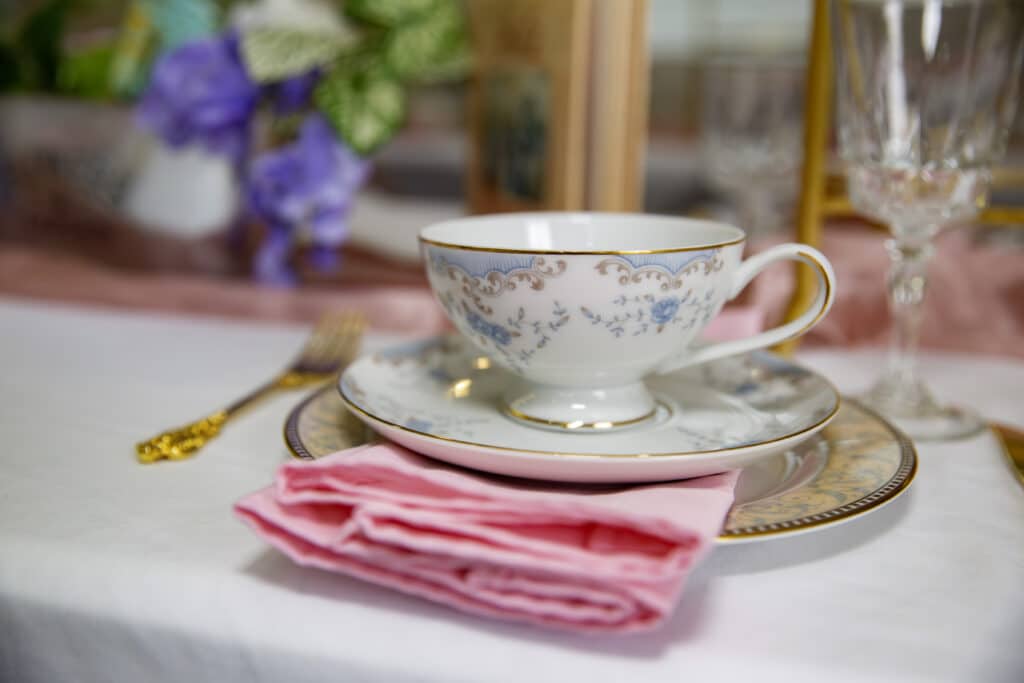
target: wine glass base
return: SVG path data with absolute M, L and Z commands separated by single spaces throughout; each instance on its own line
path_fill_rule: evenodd
M 985 422 L 972 412 L 958 407 L 941 405 L 934 400 L 926 387 L 915 383 L 897 383 L 885 378 L 859 399 L 881 414 L 912 439 L 920 441 L 941 441 L 965 438 L 975 435 L 986 428 Z

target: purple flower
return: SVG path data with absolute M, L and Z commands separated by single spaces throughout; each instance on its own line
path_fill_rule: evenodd
M 291 114 L 302 110 L 310 103 L 313 90 L 319 81 L 321 74 L 319 68 L 314 70 L 289 78 L 270 87 L 272 92 L 275 111 L 280 114 Z
M 260 90 L 248 77 L 239 54 L 237 37 L 230 33 L 220 37 L 186 43 L 165 54 L 154 67 L 149 84 L 139 104 L 139 116 L 142 124 L 175 148 L 198 142 L 211 152 L 227 156 L 237 164 L 242 162 L 246 154 L 250 122 Z
M 263 155 L 253 162 L 247 181 L 248 204 L 251 211 L 270 226 L 272 232 L 293 236 L 296 230 L 307 230 L 314 247 L 314 254 L 321 266 L 329 264 L 328 249 L 339 246 L 347 237 L 347 216 L 354 195 L 366 179 L 370 166 L 369 162 L 359 157 L 340 142 L 328 123 L 317 113 L 306 118 L 296 142 Z M 281 254 L 276 241 L 273 246 L 274 254 L 269 254 L 272 245 L 265 245 L 268 259 Z
M 291 236 L 286 230 L 278 228 L 271 228 L 270 232 L 255 257 L 253 267 L 255 276 L 260 282 L 273 285 L 286 286 L 295 284 L 296 278 L 295 274 L 288 265 L 288 259 L 291 247 Z

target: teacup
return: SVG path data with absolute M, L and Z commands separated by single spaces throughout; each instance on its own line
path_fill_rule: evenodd
M 560 430 L 599 431 L 639 424 L 656 414 L 657 402 L 644 384 L 644 377 L 775 344 L 806 333 L 827 313 L 833 301 L 834 275 L 830 262 L 818 251 L 803 244 L 781 244 L 743 261 L 745 234 L 741 229 L 718 222 L 639 214 L 549 212 L 493 215 L 463 218 L 430 225 L 420 231 L 421 249 L 432 289 L 457 329 L 487 356 L 517 374 L 523 380 L 506 393 L 505 413 L 533 425 Z M 813 267 L 819 283 L 814 303 L 795 320 L 747 338 L 695 346 L 700 330 L 765 267 L 780 260 L 799 260 Z

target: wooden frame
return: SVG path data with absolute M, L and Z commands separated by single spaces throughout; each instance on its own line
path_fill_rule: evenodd
M 642 209 L 642 170 L 646 138 L 648 98 L 647 0 L 475 0 L 467 4 L 474 47 L 474 69 L 468 102 L 470 141 L 467 185 L 471 213 L 540 210 L 581 210 L 634 211 Z
M 467 4 L 474 47 L 474 67 L 469 96 L 470 155 L 468 169 L 468 191 L 470 210 L 475 213 L 556 208 L 571 210 L 584 208 L 585 88 L 592 0 L 567 0 L 549 4 L 542 0 L 476 0 Z

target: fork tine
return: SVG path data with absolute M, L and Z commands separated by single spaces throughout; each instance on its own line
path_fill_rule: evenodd
M 307 342 L 306 350 L 315 351 L 321 351 L 333 337 L 346 333 L 356 319 L 361 318 L 361 314 L 354 314 L 349 312 L 326 314 L 319 320 Z
M 296 365 L 312 370 L 325 372 L 343 362 L 349 361 L 357 354 L 365 324 L 365 318 L 361 312 L 346 311 L 339 313 L 328 313 L 319 320 L 306 344 L 296 361 Z

